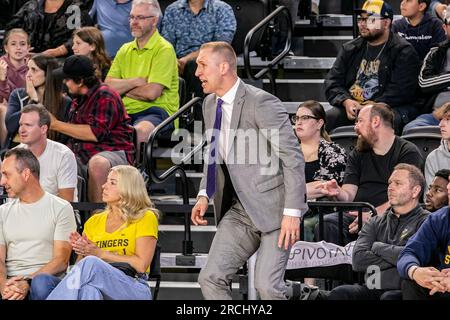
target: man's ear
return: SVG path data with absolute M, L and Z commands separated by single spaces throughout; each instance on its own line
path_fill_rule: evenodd
M 421 186 L 417 185 L 413 187 L 413 195 L 415 198 L 419 197 L 420 194 L 422 190 Z
M 419 11 L 423 11 L 421 12 L 425 13 L 427 8 L 426 9 L 427 4 L 424 2 L 420 3 L 419 4 Z
M 230 67 L 229 63 L 226 62 L 222 62 L 220 65 L 220 71 L 221 75 L 225 75 L 229 71 Z
M 380 116 L 376 115 L 372 117 L 371 122 L 374 127 L 379 127 L 380 123 L 381 125 L 381 120 Z
M 31 175 L 31 170 L 28 168 L 24 168 L 21 174 L 22 174 L 23 177 L 25 181 L 28 181 Z

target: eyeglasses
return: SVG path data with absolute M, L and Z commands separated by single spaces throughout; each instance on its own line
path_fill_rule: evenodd
M 318 120 L 318 118 L 314 116 L 308 115 L 296 116 L 298 115 L 293 115 L 291 118 L 292 122 L 295 123 L 301 121 L 303 122 L 309 120 L 309 119 L 313 119 Z
M 139 21 L 143 21 L 143 20 L 155 17 L 156 16 L 144 16 L 140 15 L 136 16 L 130 15 L 128 19 L 130 21 L 135 20 Z
M 375 16 L 364 17 L 366 18 L 359 16 L 357 18 L 357 23 L 360 24 L 364 22 L 364 23 L 369 24 L 374 24 L 376 21 L 386 19 L 385 17 L 373 17 Z

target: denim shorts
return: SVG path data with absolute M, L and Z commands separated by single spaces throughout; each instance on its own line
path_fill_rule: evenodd
M 142 121 L 147 121 L 152 123 L 155 127 L 162 123 L 163 121 L 169 117 L 169 114 L 163 109 L 159 107 L 149 107 L 149 108 L 140 112 L 128 115 L 131 117 L 133 127 L 137 124 Z

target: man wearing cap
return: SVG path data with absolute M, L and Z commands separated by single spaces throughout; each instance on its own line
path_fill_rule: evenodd
M 116 92 L 106 85 L 100 83 L 99 79 L 95 75 L 95 69 L 91 60 L 85 56 L 75 55 L 66 59 L 62 68 L 56 70 L 57 74 L 61 72 L 70 93 L 75 97 L 70 108 L 68 122 L 62 122 L 52 116 L 51 129 L 71 137 L 67 144 L 77 156 L 80 165 L 79 172 L 82 176 L 88 176 L 88 197 L 91 202 L 101 202 L 101 187 L 105 182 L 110 168 L 116 165 L 125 164 L 133 164 L 133 157 L 134 147 L 132 141 L 132 129 L 129 117 L 126 112 L 120 97 Z
M 390 31 L 393 17 L 393 11 L 390 5 L 384 1 L 378 0 L 367 0 L 361 9 L 356 10 L 360 37 L 344 44 L 339 53 L 334 64 L 325 81 L 325 93 L 327 99 L 333 106 L 327 116 L 327 127 L 329 131 L 337 127 L 353 124 L 359 110 L 366 104 L 376 102 L 384 102 L 393 108 L 395 113 L 395 128 L 400 132 L 404 125 L 413 119 L 418 115 L 418 109 L 415 104 L 415 95 L 419 70 L 419 59 L 415 50 L 409 42 Z
M 178 85 L 178 65 L 175 51 L 172 45 L 159 34 L 157 28 L 158 19 L 162 14 L 157 0 L 133 0 L 132 6 L 129 18 L 131 32 L 135 40 L 125 44 L 120 48 L 115 57 L 105 82 L 118 92 L 122 96 L 125 107 L 132 120 L 132 124 L 136 130 L 138 143 L 146 141 L 155 127 L 168 117 L 177 111 L 179 106 Z
M 404 128 L 404 134 L 411 128 L 419 126 L 439 125 L 439 120 L 437 115 L 439 111 L 446 107 L 446 103 L 450 100 L 450 90 L 448 89 L 450 85 L 450 60 L 447 58 L 450 53 L 450 10 L 444 12 L 444 21 L 443 28 L 445 29 L 447 36 L 447 40 L 441 43 L 437 46 L 431 49 L 425 58 L 419 76 L 419 85 L 421 90 L 428 95 L 428 100 L 425 109 L 431 113 L 422 114 Z

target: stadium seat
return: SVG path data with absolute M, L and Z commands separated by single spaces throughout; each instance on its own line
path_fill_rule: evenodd
M 440 146 L 441 140 L 441 133 L 421 132 L 417 132 L 415 133 L 411 133 L 401 136 L 405 139 L 415 144 L 419 149 L 421 153 L 424 160 L 425 161 L 429 153 L 435 149 Z
M 244 47 L 244 41 L 247 34 L 252 28 L 269 14 L 270 10 L 269 1 L 267 0 L 248 0 L 244 1 L 240 0 L 223 0 L 227 3 L 232 7 L 236 18 L 237 24 L 237 29 L 233 40 L 232 45 L 235 50 L 237 55 L 243 53 Z M 258 38 L 251 46 L 251 52 L 257 49 L 256 47 L 259 42 Z
M 437 134 L 439 135 L 441 134 L 439 126 L 419 126 L 411 128 L 405 130 L 404 134 L 406 135 L 408 134 L 427 133 Z
M 345 149 L 347 155 L 351 153 L 350 152 L 354 150 L 358 136 L 355 131 L 349 131 L 347 132 L 342 132 L 331 134 L 330 137 L 332 141 L 338 144 Z
M 338 127 L 334 129 L 330 132 L 330 134 L 343 133 L 353 133 L 354 131 L 354 125 L 350 125 L 348 126 L 344 126 Z
M 161 248 L 159 244 L 157 242 L 155 249 L 155 250 L 152 261 L 150 267 L 150 273 L 148 277 L 149 282 L 150 281 L 155 281 L 156 283 L 154 288 L 152 288 L 152 298 L 153 300 L 157 300 L 158 295 L 160 286 L 161 278 L 161 269 L 160 262 Z

